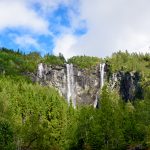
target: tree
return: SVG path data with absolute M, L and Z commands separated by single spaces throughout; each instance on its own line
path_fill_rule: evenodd
M 115 95 L 117 94 L 112 92 L 106 87 L 108 86 L 104 86 L 102 90 L 102 92 L 100 96 L 100 116 L 99 121 L 101 125 L 101 130 L 102 128 L 101 134 L 100 132 L 102 139 L 102 149 L 119 149 L 123 148 L 125 143 L 124 138 L 122 127 L 122 108 L 120 102 L 120 100 L 118 96 Z

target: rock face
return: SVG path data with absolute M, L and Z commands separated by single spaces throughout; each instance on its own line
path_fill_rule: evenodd
M 56 88 L 59 92 L 62 95 L 66 97 L 67 97 L 67 75 L 66 77 L 67 71 L 65 66 L 54 66 L 43 64 L 42 63 L 38 65 L 37 75 L 36 77 L 36 81 L 37 81 L 42 85 L 52 86 Z
M 110 87 L 113 89 L 117 89 L 120 94 L 122 98 L 123 99 L 127 102 L 129 100 L 134 101 L 132 100 L 138 99 L 142 99 L 143 97 L 143 92 L 142 88 L 140 84 L 141 77 L 139 73 L 137 72 L 126 72 L 120 71 L 118 72 L 113 74 L 111 78 L 110 79 Z
M 94 102 L 97 101 L 97 96 L 100 89 L 100 70 L 99 66 L 95 66 L 97 67 L 90 69 L 92 70 L 79 69 L 76 67 L 74 67 L 74 71 L 75 83 L 76 91 L 77 99 L 76 97 L 77 102 L 79 105 L 82 104 L 92 104 L 92 106 Z
M 39 64 L 37 72 L 37 75 L 36 80 L 42 85 L 46 85 L 55 87 L 59 92 L 62 95 L 68 100 L 68 103 L 70 103 L 70 99 L 71 99 L 74 106 L 75 106 L 77 102 L 78 105 L 86 104 L 90 104 L 93 105 L 93 104 L 96 99 L 98 92 L 100 88 L 100 66 L 95 66 L 97 67 L 90 69 L 92 70 L 80 69 L 76 67 L 71 64 L 65 64 L 62 66 L 54 66 L 42 64 Z
M 43 64 L 42 63 L 38 65 L 38 68 L 36 76 L 36 81 L 43 85 L 52 86 L 56 88 L 62 96 L 63 95 L 67 100 L 69 104 L 71 99 L 72 101 L 73 106 L 86 104 L 90 105 L 94 105 L 94 107 L 96 107 L 98 98 L 98 94 L 100 90 L 103 86 L 104 85 L 104 81 L 107 81 L 111 89 L 119 90 L 118 91 L 121 96 L 125 101 L 129 100 L 133 100 L 136 98 L 142 98 L 142 90 L 140 84 L 140 75 L 136 72 L 124 72 L 122 71 L 115 73 L 108 77 L 107 74 L 108 69 L 108 65 L 103 64 L 97 65 L 97 66 L 90 69 L 81 69 L 71 64 L 65 64 L 61 66 L 55 66 Z

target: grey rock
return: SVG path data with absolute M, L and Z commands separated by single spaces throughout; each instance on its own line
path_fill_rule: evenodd
M 89 71 L 90 70 L 83 69 L 79 69 L 79 68 L 75 66 L 73 67 L 74 71 L 74 76 L 75 88 L 76 98 L 76 102 L 78 105 L 87 104 L 91 105 L 93 104 L 96 97 L 96 92 L 97 94 L 100 88 L 99 68 L 98 67 L 100 66 L 97 66 Z M 47 65 L 43 64 L 43 73 L 42 78 L 37 74 L 39 74 L 37 69 L 37 72 L 36 77 L 36 81 L 40 83 L 42 85 L 52 86 L 56 88 L 59 92 L 60 94 L 66 98 L 67 98 L 67 72 L 66 65 L 60 66 L 55 66 Z
M 143 97 L 143 91 L 140 83 L 141 77 L 139 73 L 135 71 L 129 72 L 120 71 L 116 73 L 115 73 L 110 77 L 109 81 L 111 89 L 119 90 L 118 91 L 123 100 L 125 100 L 127 102 L 128 100 L 132 101 L 136 99 L 142 99 Z
M 99 98 L 98 94 L 100 90 L 101 85 L 100 84 L 100 67 L 98 64 L 97 66 L 90 69 L 81 69 L 76 66 L 73 66 L 74 78 L 74 82 L 75 86 L 74 93 L 77 105 L 95 105 L 95 100 L 96 102 L 97 96 Z M 132 100 L 136 99 L 137 98 L 141 99 L 143 94 L 141 93 L 143 92 L 140 83 L 141 75 L 137 72 L 131 72 L 119 71 L 108 76 L 109 67 L 110 66 L 106 65 L 105 70 L 105 79 L 112 90 L 117 90 L 120 95 L 125 101 Z M 42 85 L 51 86 L 56 88 L 62 96 L 64 96 L 67 100 L 67 91 L 68 93 L 67 84 L 67 71 L 66 64 L 65 64 L 61 66 L 57 65 L 55 66 L 43 64 L 43 73 L 42 78 L 40 75 L 39 77 L 38 69 L 36 75 L 33 76 L 33 73 L 32 76 L 32 80 L 38 82 Z

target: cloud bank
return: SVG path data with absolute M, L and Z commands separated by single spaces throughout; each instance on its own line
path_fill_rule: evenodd
M 33 32 L 35 32 L 41 34 L 47 34 L 48 32 L 48 21 L 39 16 L 36 12 L 27 5 L 27 1 L 22 0 L 24 1 L 14 0 L 15 1 L 7 0 L 1 0 L 0 3 L 0 30 L 3 30 L 7 28 L 20 28 L 27 29 Z
M 63 53 L 66 58 L 76 55 L 84 55 L 97 56 L 101 57 L 110 56 L 114 52 L 120 50 L 127 50 L 130 52 L 144 52 L 142 53 L 150 52 L 150 18 L 150 8 L 149 10 L 150 1 L 148 0 L 101 0 L 41 0 L 0 0 L 0 46 L 9 46 L 7 41 L 12 41 L 11 48 L 16 48 L 16 47 L 24 49 L 28 48 L 32 48 L 36 50 L 41 51 L 41 53 L 53 53 L 57 55 L 59 52 Z
M 62 36 L 62 39 L 59 39 L 57 44 L 63 46 L 59 49 L 62 49 L 65 56 L 69 57 L 75 54 L 78 55 L 84 54 L 98 56 L 102 57 L 109 56 L 114 52 L 120 50 L 127 50 L 130 52 L 149 52 L 150 40 L 150 19 L 149 21 L 150 13 L 150 8 L 149 10 L 150 1 L 146 0 L 119 0 L 121 1 L 115 0 L 92 0 L 94 1 L 88 0 L 81 0 L 79 10 L 80 8 L 80 17 L 85 19 L 87 21 L 88 31 L 87 33 L 80 37 L 70 34 L 70 38 L 75 40 L 75 42 L 68 44 L 71 45 L 67 49 L 63 48 L 65 36 L 66 35 Z M 58 51 L 58 49 L 54 49 L 54 53 Z

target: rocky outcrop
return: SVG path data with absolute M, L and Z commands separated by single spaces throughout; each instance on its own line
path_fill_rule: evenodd
M 78 69 L 76 66 L 74 69 L 75 84 L 76 88 L 77 102 L 79 104 L 93 104 L 93 103 L 96 99 L 96 97 L 100 88 L 100 71 L 99 66 L 95 66 L 97 67 L 90 69 L 92 70 Z
M 90 69 L 92 70 L 80 69 L 75 66 L 73 66 L 73 70 L 74 86 L 74 93 L 76 101 L 76 102 L 78 105 L 87 104 L 92 105 L 94 102 L 96 98 L 96 94 L 97 95 L 100 88 L 100 71 L 99 66 L 97 66 L 93 68 Z M 62 95 L 67 99 L 68 99 L 68 89 L 67 70 L 66 64 L 65 64 L 61 66 L 55 66 L 42 64 L 39 64 L 36 80 L 42 85 L 46 85 L 55 87 L 59 92 Z
M 85 104 L 92 105 L 96 106 L 98 98 L 98 94 L 104 83 L 104 77 L 111 89 L 118 90 L 122 98 L 126 101 L 130 100 L 134 100 L 136 98 L 142 99 L 142 89 L 140 85 L 140 81 L 141 77 L 139 73 L 137 72 L 128 72 L 120 71 L 108 76 L 109 66 L 110 65 L 103 65 L 105 64 L 97 65 L 97 66 L 90 69 L 81 69 L 76 66 L 66 65 L 67 64 L 56 66 L 49 65 L 43 64 L 39 64 L 38 69 L 36 76 L 36 81 L 40 83 L 42 85 L 52 86 L 56 88 L 62 96 L 63 96 L 67 99 L 69 104 L 71 98 L 74 106 L 77 104 L 77 105 L 81 105 Z
M 139 73 L 137 72 L 128 72 L 120 71 L 118 72 L 113 74 L 110 79 L 110 85 L 111 89 L 113 89 L 118 90 L 118 91 L 120 94 L 122 98 L 123 99 L 127 102 L 128 100 L 132 101 L 136 99 L 142 99 L 143 97 L 143 91 L 140 83 L 141 77 Z
M 65 65 L 60 66 L 59 64 L 59 66 L 55 66 L 43 64 L 41 64 L 43 63 L 39 64 L 37 72 L 36 81 L 40 83 L 42 85 L 52 86 L 56 88 L 59 92 L 62 95 L 66 97 L 67 93 L 67 84 L 66 69 Z

